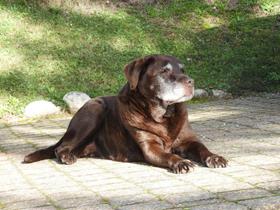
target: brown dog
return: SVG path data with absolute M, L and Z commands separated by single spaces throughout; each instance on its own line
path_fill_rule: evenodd
M 37 151 L 28 155 L 24 159 L 24 163 L 29 163 L 37 161 L 56 157 L 61 163 L 70 164 L 74 163 L 78 157 L 96 157 L 109 159 L 119 161 L 144 161 L 157 166 L 166 167 L 177 173 L 185 173 L 189 171 L 190 167 L 194 166 L 193 162 L 186 158 L 190 158 L 203 164 L 209 167 L 226 167 L 228 161 L 222 157 L 212 153 L 197 138 L 189 125 L 187 111 L 185 101 L 189 100 L 193 97 L 194 91 L 194 81 L 183 73 L 183 64 L 173 56 L 153 55 L 142 58 L 133 61 L 125 67 L 125 75 L 128 81 L 117 96 L 101 97 L 93 99 L 86 103 L 74 116 L 65 134 L 58 143 L 48 148 Z

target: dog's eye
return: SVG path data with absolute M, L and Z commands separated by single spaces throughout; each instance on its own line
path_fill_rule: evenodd
M 179 64 L 179 69 L 184 73 L 186 73 L 185 70 L 184 66 L 185 67 L 184 65 L 179 63 L 178 66 Z
M 162 68 L 160 71 L 160 73 L 169 73 L 171 70 L 172 69 L 166 68 Z

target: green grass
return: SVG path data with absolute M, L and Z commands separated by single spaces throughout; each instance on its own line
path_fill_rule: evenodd
M 123 66 L 131 60 L 140 56 L 154 53 L 159 54 L 170 54 L 178 57 L 186 64 L 188 73 L 195 79 L 197 87 L 209 89 L 214 88 L 221 88 L 237 94 L 247 91 L 280 91 L 280 1 L 264 0 L 240 0 L 238 7 L 233 10 L 228 10 L 225 1 L 218 1 L 213 5 L 209 5 L 202 1 L 196 1 L 174 0 L 169 3 L 136 7 L 125 5 L 119 8 L 105 7 L 91 14 L 86 14 L 69 9 L 54 7 L 40 6 L 31 1 L 15 0 L 11 1 L 1 0 L 0 6 L 0 117 L 8 113 L 13 114 L 20 114 L 24 106 L 32 100 L 45 98 L 63 106 L 62 98 L 65 93 L 75 90 L 85 92 L 92 96 L 116 94 L 125 81 L 123 73 Z

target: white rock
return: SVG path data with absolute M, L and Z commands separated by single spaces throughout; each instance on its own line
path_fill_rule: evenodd
M 38 101 L 34 101 L 30 103 L 25 107 L 24 112 L 24 116 L 30 118 L 35 117 L 39 117 L 54 114 L 56 114 L 60 112 L 60 108 L 56 106 L 51 102 L 44 100 L 40 100 Z
M 224 98 L 228 96 L 228 95 L 225 91 L 221 90 L 213 89 L 212 92 L 213 96 L 219 98 Z
M 194 98 L 205 98 L 209 96 L 208 92 L 206 90 L 202 89 L 195 89 L 194 94 Z
M 74 113 L 80 109 L 85 103 L 91 99 L 88 95 L 82 92 L 73 91 L 64 95 L 63 99 L 67 105 L 71 113 Z

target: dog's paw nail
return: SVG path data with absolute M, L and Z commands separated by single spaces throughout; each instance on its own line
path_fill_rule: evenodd
M 193 162 L 189 160 L 181 160 L 179 161 L 174 165 L 173 170 L 174 173 L 182 174 L 187 173 L 195 166 Z
M 218 168 L 222 167 L 223 168 L 227 166 L 228 161 L 224 158 L 221 156 L 219 156 L 214 154 L 206 158 L 205 163 L 207 167 L 212 168 Z

